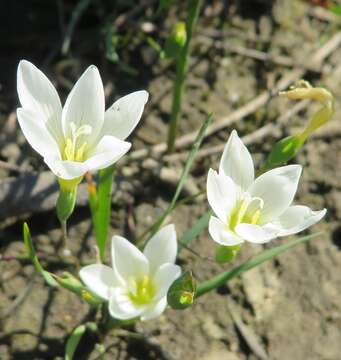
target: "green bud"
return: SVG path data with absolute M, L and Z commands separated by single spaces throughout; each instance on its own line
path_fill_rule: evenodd
M 85 288 L 84 287 L 81 291 L 81 298 L 89 304 L 93 306 L 97 306 L 105 301 L 103 301 L 103 300 L 93 293 L 87 289 Z
M 165 52 L 167 57 L 172 58 L 176 58 L 183 47 L 185 46 L 187 38 L 186 28 L 186 24 L 183 22 L 179 22 L 177 23 L 176 23 L 170 35 L 167 39 L 165 45 Z
M 80 296 L 81 296 L 82 289 L 84 288 L 83 284 L 74 276 L 70 273 L 69 272 L 65 272 L 60 276 L 54 275 L 54 277 L 57 283 L 62 287 L 67 289 Z
M 59 285 L 64 288 L 74 293 L 91 305 L 95 306 L 100 304 L 104 301 L 91 292 L 86 288 L 84 286 L 80 281 L 80 280 L 70 273 L 68 272 L 64 272 L 61 276 L 53 275 L 54 278 Z
M 179 310 L 185 309 L 193 304 L 194 299 L 196 291 L 196 282 L 193 276 L 191 271 L 187 271 L 177 279 L 175 280 L 168 291 L 167 296 L 167 301 L 171 308 Z
M 286 163 L 290 160 L 296 156 L 303 144 L 305 139 L 299 134 L 284 138 L 279 141 L 275 144 L 266 161 L 266 169 L 270 169 L 275 167 Z
M 215 260 L 219 263 L 224 263 L 232 261 L 237 255 L 242 245 L 226 246 L 221 245 L 217 247 L 215 256 Z

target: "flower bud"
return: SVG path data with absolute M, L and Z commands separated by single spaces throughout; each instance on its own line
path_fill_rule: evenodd
M 269 169 L 279 166 L 286 163 L 290 160 L 295 157 L 302 146 L 305 140 L 299 135 L 294 135 L 282 139 L 277 142 L 272 149 L 266 160 L 266 168 Z
M 185 46 L 187 38 L 186 28 L 186 24 L 183 22 L 180 22 L 176 23 L 169 37 L 167 38 L 165 46 L 165 52 L 168 57 L 172 58 L 176 58 L 178 55 L 181 49 Z
M 174 281 L 169 290 L 167 296 L 167 301 L 171 308 L 179 310 L 182 310 L 192 305 L 193 303 L 196 291 L 196 281 L 193 276 L 191 271 L 186 271 L 186 272 L 179 277 L 179 278 Z
M 306 99 L 322 103 L 323 107 L 313 115 L 303 131 L 298 135 L 301 139 L 302 143 L 316 130 L 330 120 L 334 112 L 334 97 L 327 89 L 319 87 L 312 87 L 308 81 L 301 80 L 288 91 L 280 92 L 280 95 L 285 96 L 290 99 L 295 100 L 304 100 Z
M 82 283 L 74 276 L 70 273 L 69 272 L 65 272 L 60 276 L 54 275 L 54 278 L 59 285 L 77 294 L 77 295 L 81 295 L 81 292 L 84 287 Z
M 284 164 L 295 157 L 309 136 L 316 130 L 330 120 L 334 112 L 334 97 L 328 90 L 318 87 L 312 87 L 307 81 L 299 80 L 296 85 L 292 87 L 287 91 L 280 92 L 281 95 L 293 100 L 310 100 L 322 103 L 322 108 L 315 113 L 302 131 L 294 135 L 282 139 L 276 143 L 266 161 L 265 169 L 270 169 Z

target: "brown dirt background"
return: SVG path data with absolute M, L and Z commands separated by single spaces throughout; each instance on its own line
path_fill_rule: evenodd
M 333 92 L 336 98 L 336 112 L 333 120 L 309 141 L 296 160 L 305 167 L 296 202 L 306 204 L 315 209 L 328 208 L 327 217 L 308 232 L 325 231 L 320 237 L 246 273 L 226 286 L 199 299 L 192 308 L 181 312 L 169 310 L 158 320 L 136 325 L 138 331 L 152 334 L 151 339 L 162 347 L 162 351 L 146 342 L 109 335 L 103 342 L 110 348 L 103 359 L 167 359 L 167 352 L 174 359 L 227 360 L 248 360 L 257 359 L 228 313 L 228 306 L 232 306 L 271 359 L 336 360 L 341 358 L 341 184 L 341 138 L 339 97 L 341 93 L 341 49 L 337 48 L 325 62 L 323 73 L 307 72 L 305 78 L 315 85 L 323 85 Z M 55 48 L 60 36 L 57 21 L 51 14 L 54 6 L 33 1 L 18 5 L 17 26 L 12 23 L 15 5 L 8 5 L 7 11 L 11 16 L 3 19 L 1 30 L 8 29 L 10 34 L 1 33 L 0 78 L 0 159 L 30 171 L 47 170 L 41 160 L 28 145 L 22 135 L 15 118 L 17 99 L 15 88 L 15 70 L 20 57 L 31 60 L 48 74 L 65 98 L 70 86 L 89 63 L 95 63 L 99 68 L 108 94 L 107 105 L 117 97 L 137 89 L 147 88 L 151 96 L 140 125 L 131 138 L 135 149 L 147 147 L 166 139 L 168 115 L 170 110 L 173 67 L 159 60 L 148 44 L 143 29 L 149 21 L 156 27 L 151 37 L 163 36 L 176 18 L 183 18 L 183 8 L 173 8 L 165 20 L 155 17 L 155 5 L 148 6 L 121 30 L 131 40 L 119 52 L 122 61 L 132 68 L 127 70 L 120 64 L 113 64 L 104 59 L 103 36 L 99 29 L 99 21 L 110 7 L 104 0 L 98 8 L 91 7 L 77 29 L 72 44 L 72 56 L 62 59 Z M 273 85 L 285 73 L 290 72 L 291 68 L 253 59 L 216 48 L 214 42 L 204 44 L 199 37 L 214 29 L 228 31 L 230 35 L 219 38 L 226 43 L 288 56 L 298 63 L 307 63 L 309 56 L 339 30 L 340 22 L 322 20 L 311 14 L 314 7 L 311 2 L 279 0 L 273 1 L 205 1 L 193 45 L 193 53 L 180 129 L 181 134 L 198 129 L 207 112 L 213 111 L 216 122 Z M 48 288 L 29 263 L 2 260 L 0 267 L 0 359 L 62 359 L 67 334 L 78 324 L 92 314 L 87 305 L 65 290 L 56 291 Z M 120 166 L 119 176 L 120 182 L 113 197 L 112 234 L 123 234 L 132 239 L 142 232 L 167 205 L 174 191 L 174 184 L 147 160 Z M 3 219 L 0 229 L 0 254 L 6 257 L 24 253 L 21 237 L 21 225 L 24 219 L 29 222 L 38 252 L 54 256 L 60 240 L 60 233 L 54 211 L 28 213 L 20 218 Z M 205 230 L 190 247 L 203 258 L 187 250 L 182 251 L 179 261 L 185 268 L 192 269 L 198 280 L 203 280 L 227 267 L 215 264 L 209 259 L 214 253 L 214 244 Z M 70 223 L 71 250 L 82 260 L 92 256 L 93 237 L 87 207 L 78 207 Z M 265 124 L 274 121 L 295 104 L 275 96 L 266 106 L 234 125 L 242 136 Z M 258 165 L 278 138 L 291 133 L 304 124 L 315 107 L 308 107 L 289 119 L 280 132 L 262 139 L 249 147 Z M 178 207 L 167 221 L 175 223 L 179 236 L 208 208 L 205 198 L 198 198 L 195 202 Z M 220 153 L 195 162 L 184 195 L 205 188 L 206 175 L 209 167 L 217 168 Z M 89 351 L 93 338 L 87 338 L 80 347 L 75 359 L 97 359 L 99 355 L 98 350 Z M 226 141 L 232 128 L 228 128 L 205 140 L 203 147 L 210 147 Z M 236 264 L 261 251 L 259 246 L 245 245 Z M 174 160 L 161 164 L 179 176 L 183 162 Z M 0 167 L 0 181 L 19 174 Z M 63 266 L 50 264 L 48 268 L 58 273 L 67 269 Z M 24 300 L 5 317 L 4 316 L 18 297 Z M 290 241 L 285 238 L 275 241 L 266 247 Z M 73 3 L 65 5 L 67 14 L 71 13 Z M 109 16 L 118 16 L 113 9 Z

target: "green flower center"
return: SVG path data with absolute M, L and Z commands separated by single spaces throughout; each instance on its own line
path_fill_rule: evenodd
M 238 201 L 236 205 L 232 211 L 228 224 L 228 229 L 233 231 L 238 224 L 242 223 L 255 224 L 259 224 L 261 219 L 261 213 L 264 205 L 264 201 L 260 198 L 255 198 L 249 199 L 245 198 Z
M 132 279 L 130 282 L 130 286 L 133 290 L 129 292 L 129 297 L 132 302 L 136 305 L 144 305 L 150 303 L 153 299 L 156 293 L 155 285 L 148 275 L 143 277 L 144 278 L 138 279 Z
M 75 123 L 71 122 L 70 125 L 71 134 L 70 137 L 66 138 L 64 150 L 63 155 L 63 159 L 65 160 L 81 162 L 84 160 L 84 156 L 87 149 L 87 142 L 81 139 L 84 136 L 90 135 L 92 131 L 92 127 L 89 125 L 82 125 L 77 130 Z

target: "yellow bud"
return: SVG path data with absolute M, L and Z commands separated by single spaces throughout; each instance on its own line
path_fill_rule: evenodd
M 305 128 L 301 133 L 296 135 L 300 138 L 302 143 L 316 130 L 330 120 L 334 112 L 334 98 L 332 94 L 326 89 L 321 87 L 312 87 L 308 81 L 301 80 L 288 91 L 280 92 L 280 95 L 285 96 L 290 99 L 295 100 L 309 100 L 316 101 L 322 103 L 323 107 L 316 112 L 312 117 L 308 123 Z

